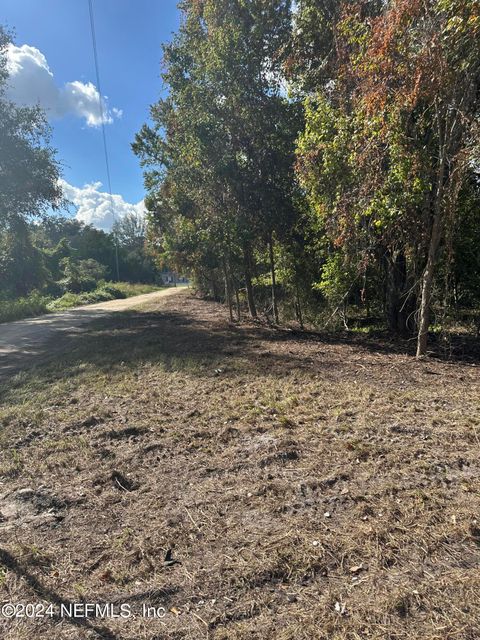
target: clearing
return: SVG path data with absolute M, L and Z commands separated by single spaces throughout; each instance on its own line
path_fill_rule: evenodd
M 475 362 L 416 361 L 385 343 L 357 337 L 324 338 L 248 324 L 229 326 L 224 308 L 183 292 L 151 301 L 141 309 L 99 318 L 81 330 L 55 335 L 55 352 L 38 366 L 18 373 L 2 386 L 0 481 L 0 602 L 62 604 L 85 602 L 130 605 L 130 619 L 36 618 L 0 619 L 0 635 L 6 640 L 76 640 L 106 638 L 113 640 L 401 640 L 476 640 L 480 634 L 480 474 L 480 374 Z M 165 608 L 166 617 L 155 619 L 142 616 L 142 605 Z M 169 548 L 180 563 L 164 562 Z

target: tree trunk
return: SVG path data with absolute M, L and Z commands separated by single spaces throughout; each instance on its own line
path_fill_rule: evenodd
M 237 321 L 240 322 L 241 320 L 241 309 L 239 291 L 238 283 L 236 278 L 231 268 L 231 255 L 230 257 L 229 264 L 230 268 L 230 272 L 231 282 L 234 290 L 236 307 Z
M 219 296 L 217 286 L 217 282 L 215 277 L 214 275 L 211 281 L 212 287 L 212 292 L 214 300 L 217 301 L 219 300 Z
M 244 246 L 244 271 L 248 305 L 250 314 L 252 318 L 257 318 L 257 312 L 253 292 L 252 278 L 251 271 L 251 251 L 250 246 L 246 243 Z
M 237 317 L 237 321 L 240 322 L 241 320 L 241 311 L 240 304 L 239 291 L 237 286 L 235 284 L 235 295 L 236 303 Z
M 421 292 L 421 297 L 419 311 L 417 349 L 417 358 L 426 355 L 428 338 L 428 330 L 430 322 L 430 307 L 435 266 L 436 266 L 438 248 L 440 243 L 441 235 L 441 208 L 437 207 L 432 227 L 427 263 L 422 277 Z
M 298 282 L 296 284 L 296 304 L 295 302 L 297 321 L 299 322 L 301 330 L 305 329 L 304 328 L 303 316 L 299 291 Z
M 272 285 L 272 304 L 275 324 L 279 325 L 279 319 L 277 299 L 276 292 L 276 279 L 275 266 L 274 249 L 274 245 L 273 234 L 271 234 L 269 241 L 269 247 L 270 265 Z
M 417 349 L 417 357 L 423 357 L 427 352 L 428 330 L 430 322 L 430 306 L 435 272 L 438 256 L 438 251 L 444 231 L 444 221 L 449 219 L 458 199 L 458 194 L 462 184 L 462 173 L 463 167 L 459 162 L 453 171 L 451 170 L 448 182 L 448 192 L 443 182 L 445 178 L 446 168 L 440 171 L 441 186 L 437 193 L 434 211 L 435 211 L 430 240 L 427 262 L 422 278 L 421 297 L 419 312 Z
M 435 269 L 437 260 L 437 256 L 442 234 L 446 172 L 447 134 L 447 125 L 437 104 L 436 114 L 438 126 L 439 144 L 439 158 L 435 194 L 433 201 L 433 219 L 428 250 L 427 261 L 421 281 L 421 296 L 418 316 L 417 359 L 425 356 L 427 351 L 428 335 L 428 330 L 430 322 L 430 308 Z
M 407 334 L 408 306 L 407 308 L 405 297 L 407 285 L 407 265 L 405 255 L 400 251 L 386 256 L 386 269 L 387 273 L 386 282 L 386 313 L 389 329 L 394 333 L 402 335 Z
M 232 324 L 234 320 L 233 315 L 233 310 L 231 290 L 231 285 L 227 263 L 227 262 L 224 256 L 223 260 L 223 264 L 225 283 L 225 295 L 227 306 L 228 304 L 230 321 Z

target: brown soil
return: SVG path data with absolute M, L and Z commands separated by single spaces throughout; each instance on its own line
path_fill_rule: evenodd
M 366 340 L 327 341 L 252 325 L 230 326 L 223 307 L 184 294 L 164 299 L 143 313 L 127 313 L 101 320 L 84 331 L 64 338 L 61 357 L 18 375 L 3 387 L 0 484 L 0 602 L 60 604 L 74 602 L 129 604 L 135 616 L 129 619 L 0 619 L 0 635 L 7 640 L 45 640 L 105 638 L 121 640 L 347 640 L 362 639 L 475 640 L 480 637 L 480 513 L 479 438 L 480 378 L 478 366 L 432 360 L 421 362 Z M 141 617 L 141 606 L 165 607 L 166 617 L 157 620 Z M 169 548 L 180 563 L 164 561 Z

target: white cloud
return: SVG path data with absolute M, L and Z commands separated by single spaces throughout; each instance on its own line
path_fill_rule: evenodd
M 8 48 L 7 57 L 9 75 L 9 87 L 7 91 L 7 97 L 18 104 L 32 106 L 38 104 L 47 111 L 49 117 L 58 118 L 71 114 L 84 119 L 88 126 L 96 127 L 102 124 L 102 118 L 100 110 L 100 97 L 96 86 L 90 82 L 86 83 L 77 80 L 65 83 L 63 87 L 58 87 L 55 82 L 53 74 L 43 53 L 36 48 L 25 44 L 19 47 L 10 44 Z M 109 110 L 106 98 L 102 96 L 103 120 L 106 124 L 112 123 L 114 117 L 120 118 L 122 114 L 121 110 L 115 108 Z
M 143 200 L 135 204 L 127 203 L 120 194 L 113 194 L 113 214 L 109 192 L 101 191 L 102 183 L 98 182 L 84 185 L 82 188 L 75 187 L 61 179 L 61 184 L 65 197 L 73 203 L 77 208 L 76 219 L 85 223 L 106 231 L 110 231 L 115 221 L 124 217 L 129 214 L 132 214 L 139 217 L 143 217 L 146 211 Z

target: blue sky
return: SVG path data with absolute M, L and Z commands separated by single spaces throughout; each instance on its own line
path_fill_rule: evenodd
M 48 110 L 53 131 L 53 143 L 64 166 L 64 177 L 68 185 L 67 194 L 79 207 L 80 217 L 89 221 L 89 207 L 92 223 L 107 228 L 104 193 L 107 185 L 98 108 L 98 97 L 95 93 L 96 80 L 89 21 L 88 0 L 2 0 L 0 7 L 0 23 L 15 32 L 16 49 L 12 50 L 11 90 L 13 99 L 19 102 L 41 102 Z M 148 118 L 148 108 L 163 93 L 160 76 L 161 43 L 169 40 L 180 24 L 176 0 L 93 0 L 102 89 L 109 115 L 106 131 L 110 155 L 112 186 L 121 215 L 129 210 L 121 202 L 138 204 L 144 197 L 142 174 L 137 159 L 129 147 L 135 134 Z

